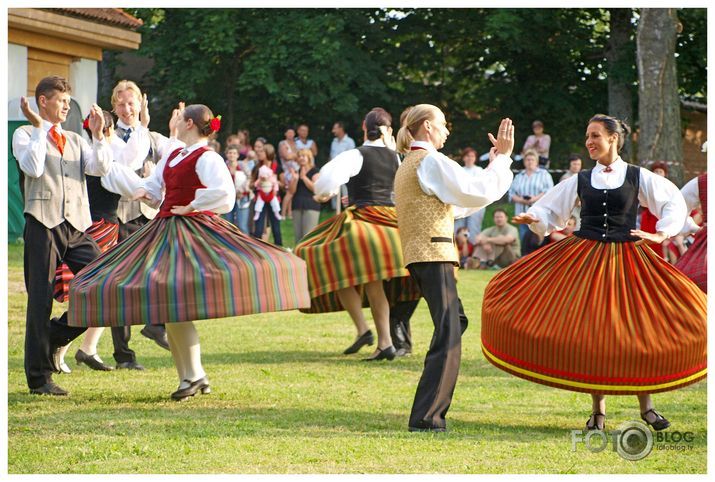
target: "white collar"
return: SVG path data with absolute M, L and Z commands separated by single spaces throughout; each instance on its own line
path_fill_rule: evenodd
M 121 128 L 125 130 L 130 129 L 136 130 L 137 128 L 137 126 L 130 126 L 126 124 L 122 121 L 118 119 L 116 125 Z
M 437 149 L 431 143 L 424 141 L 419 141 L 413 140 L 410 145 L 411 149 L 413 147 L 422 148 L 426 150 L 431 153 L 433 152 L 437 152 Z
M 190 146 L 185 147 L 182 151 L 186 151 L 186 155 L 200 148 L 208 145 L 208 141 L 206 140 L 202 140 Z
M 42 122 L 41 127 L 45 132 L 49 132 L 51 130 L 50 129 L 55 125 L 50 122 L 42 118 Z M 60 134 L 62 134 L 63 130 L 60 123 L 56 127 L 56 131 Z
M 618 156 L 614 162 L 610 166 L 606 166 L 598 162 L 597 161 L 593 169 L 594 172 L 599 173 L 603 171 L 608 167 L 611 167 L 612 170 L 619 170 L 625 167 L 626 163 Z
M 382 138 L 379 138 L 375 140 L 367 140 L 363 143 L 363 147 L 364 146 L 387 147 L 386 146 Z

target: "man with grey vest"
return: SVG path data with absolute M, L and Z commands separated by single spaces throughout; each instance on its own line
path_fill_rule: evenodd
M 26 98 L 21 98 L 21 109 L 31 125 L 18 128 L 13 135 L 12 145 L 13 153 L 24 176 L 25 217 L 24 242 L 24 277 L 28 295 L 26 323 L 24 365 L 30 393 L 61 396 L 69 393 L 52 381 L 52 371 L 60 372 L 56 355 L 60 348 L 84 332 L 86 328 L 68 327 L 66 311 L 59 319 L 50 319 L 52 308 L 55 271 L 63 260 L 74 274 L 99 255 L 100 251 L 94 240 L 84 232 L 91 224 L 85 175 L 103 176 L 109 171 L 113 156 L 110 146 L 103 136 L 104 118 L 101 110 L 95 103 L 91 109 L 89 124 L 93 139 L 91 147 L 79 134 L 61 129 L 61 123 L 66 120 L 70 107 L 70 85 L 66 79 L 54 76 L 43 78 L 38 84 L 34 93 L 40 115 L 31 109 Z
M 137 156 L 137 165 L 129 166 L 141 177 L 147 176 L 158 163 L 168 143 L 168 138 L 156 132 L 149 131 L 148 126 L 150 120 L 146 95 L 142 93 L 135 82 L 121 79 L 113 89 L 111 100 L 112 108 L 118 119 L 115 131 L 116 135 L 126 142 L 133 136 L 143 136 L 148 138 L 149 147 L 145 156 Z M 138 201 L 123 196 L 119 201 L 117 212 L 119 223 L 119 239 L 120 243 L 142 227 L 155 217 L 158 210 Z M 118 368 L 143 369 L 136 361 L 136 355 L 128 346 L 131 335 L 131 327 L 129 325 L 122 327 L 112 327 L 112 334 L 114 349 L 114 356 Z M 161 347 L 168 350 L 169 346 L 164 325 L 150 325 L 142 328 L 141 334 L 153 340 Z

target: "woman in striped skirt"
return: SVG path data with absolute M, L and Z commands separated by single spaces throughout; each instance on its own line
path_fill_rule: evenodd
M 158 204 L 165 189 L 164 199 L 157 217 L 114 249 L 102 255 L 78 274 L 70 285 L 69 324 L 75 326 L 121 326 L 128 322 L 136 324 L 157 324 L 166 322 L 167 336 L 179 378 L 179 387 L 170 397 L 180 401 L 201 392 L 209 393 L 209 382 L 201 363 L 199 339 L 193 320 L 227 317 L 255 313 L 309 307 L 305 263 L 295 256 L 270 244 L 249 237 L 216 214 L 229 212 L 235 201 L 235 189 L 228 170 L 220 156 L 208 148 L 208 137 L 217 130 L 219 121 L 205 105 L 192 105 L 185 108 L 181 105 L 172 115 L 170 129 L 180 142 L 164 156 L 151 176 L 141 179 L 126 168 L 123 176 L 113 170 L 110 181 L 114 189 L 123 194 L 134 192 L 134 197 L 150 204 Z
M 347 354 L 356 353 L 363 345 L 373 345 L 374 338 L 364 318 L 362 307 L 369 304 L 378 335 L 377 348 L 367 360 L 395 359 L 396 351 L 391 340 L 389 327 L 390 305 L 400 301 L 419 299 L 419 292 L 404 266 L 397 226 L 393 189 L 394 176 L 399 164 L 391 134 L 391 115 L 381 108 L 375 108 L 366 115 L 363 124 L 365 142 L 361 147 L 343 152 L 324 166 L 315 185 L 316 200 L 323 202 L 340 192 L 340 185 L 347 184 L 350 206 L 344 211 L 320 224 L 296 246 L 295 253 L 307 262 L 311 301 L 310 312 L 316 313 L 347 310 L 357 329 L 357 340 L 343 352 Z
M 565 226 L 578 198 L 581 202 L 582 227 L 574 235 L 523 258 L 494 277 L 485 290 L 482 319 L 482 348 L 487 359 L 500 369 L 531 381 L 564 389 L 590 393 L 594 407 L 586 428 L 603 430 L 605 425 L 605 394 L 631 394 L 639 396 L 641 418 L 656 430 L 663 430 L 671 424 L 653 406 L 650 394 L 680 388 L 706 377 L 706 297 L 693 282 L 652 251 L 644 241 L 659 243 L 679 233 L 686 219 L 685 202 L 677 187 L 665 178 L 624 162 L 618 154 L 629 131 L 624 123 L 610 116 L 596 115 L 588 123 L 585 144 L 596 166 L 557 185 L 525 213 L 515 217 L 514 222 L 529 225 L 532 231 L 543 235 Z M 659 217 L 656 234 L 634 229 L 639 202 Z

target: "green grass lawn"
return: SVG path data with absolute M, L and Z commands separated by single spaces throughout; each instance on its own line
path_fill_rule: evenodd
M 590 396 L 545 387 L 518 379 L 492 367 L 480 353 L 480 310 L 483 291 L 493 272 L 460 272 L 459 290 L 471 323 L 463 339 L 461 372 L 448 418 L 448 434 L 408 433 L 407 419 L 433 327 L 424 301 L 413 318 L 414 355 L 393 362 L 361 363 L 367 351 L 349 357 L 340 354 L 353 340 L 354 330 L 346 313 L 307 315 L 292 311 L 196 323 L 201 336 L 204 364 L 214 391 L 177 404 L 168 398 L 178 383 L 169 353 L 140 335 L 136 326 L 131 344 L 146 372 L 96 372 L 75 365 L 73 356 L 80 342 L 74 341 L 67 357 L 74 372 L 54 379 L 72 393 L 67 399 L 28 395 L 23 368 L 23 340 L 26 297 L 22 277 L 22 246 L 9 245 L 9 296 L 8 469 L 10 473 L 553 473 L 706 473 L 706 382 L 653 397 L 657 406 L 673 423 L 671 430 L 694 432 L 693 448 L 681 451 L 654 450 L 647 458 L 636 462 L 624 461 L 611 448 L 595 454 L 580 445 L 572 452 L 571 429 L 582 429 L 590 411 Z M 607 430 L 639 417 L 636 397 L 609 397 Z M 99 353 L 107 363 L 112 361 L 111 335 L 107 331 L 100 342 Z M 63 306 L 55 304 L 57 314 Z

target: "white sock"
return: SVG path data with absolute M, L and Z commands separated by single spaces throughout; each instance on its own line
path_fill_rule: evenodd
M 193 322 L 183 322 L 179 323 L 166 323 L 167 333 L 172 333 L 173 338 L 171 343 L 172 355 L 176 352 L 178 356 L 174 357 L 175 364 L 177 364 L 177 370 L 180 376 L 180 382 L 187 380 L 192 382 L 206 375 L 201 363 L 199 338 L 198 333 Z M 178 363 L 183 367 L 179 370 Z
M 90 355 L 97 355 L 97 346 L 100 338 L 104 330 L 104 327 L 95 327 L 93 328 L 88 328 L 85 333 L 80 348 L 85 354 Z

